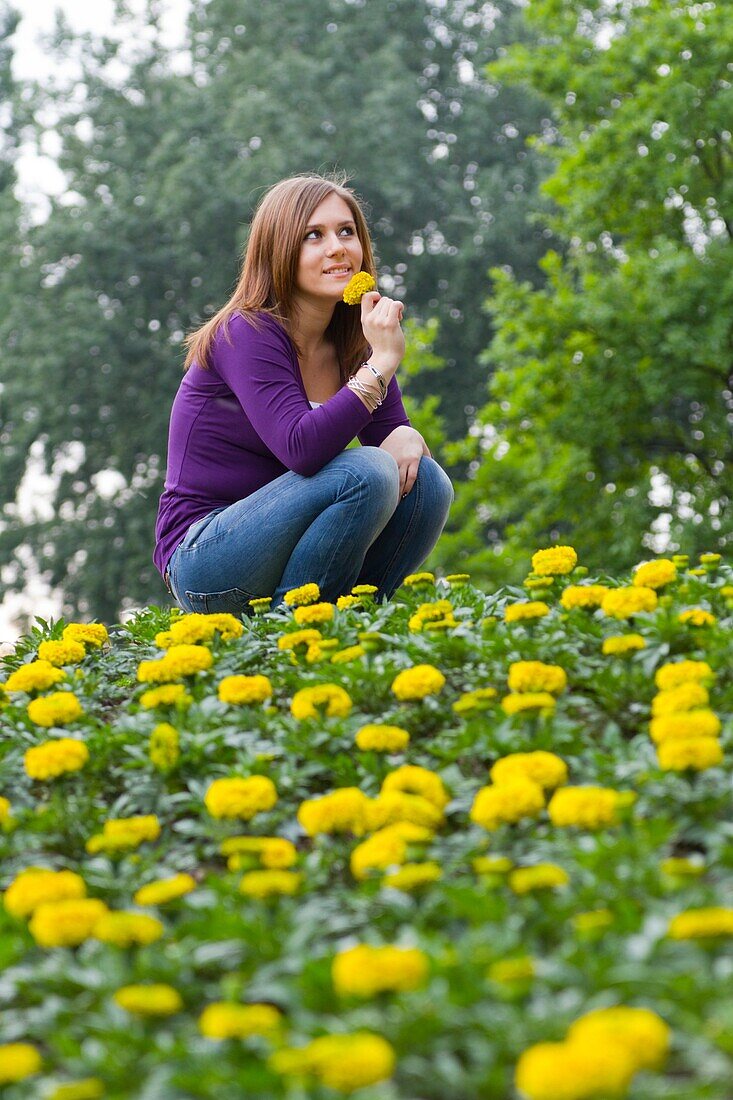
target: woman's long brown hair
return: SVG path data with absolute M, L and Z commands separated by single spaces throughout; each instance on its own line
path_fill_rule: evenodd
M 258 314 L 269 314 L 282 324 L 292 339 L 292 320 L 297 307 L 295 301 L 297 270 L 306 227 L 315 208 L 331 194 L 335 193 L 345 201 L 351 210 L 363 252 L 362 269 L 376 277 L 373 253 L 366 220 L 355 194 L 337 179 L 318 175 L 304 175 L 284 179 L 269 189 L 258 204 L 244 251 L 242 269 L 236 288 L 228 301 L 211 319 L 188 335 L 184 342 L 187 349 L 184 371 L 194 362 L 204 369 L 209 368 L 212 345 L 221 327 L 226 332 L 228 322 L 234 313 L 240 313 L 256 324 Z M 359 309 L 338 302 L 324 337 L 335 346 L 343 383 L 367 356 L 368 346 L 363 334 Z

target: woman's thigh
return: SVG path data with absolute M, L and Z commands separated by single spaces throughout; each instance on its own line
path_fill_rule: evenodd
M 311 478 L 289 471 L 244 499 L 213 513 L 194 526 L 170 559 L 170 582 L 177 601 L 185 610 L 209 613 L 220 611 L 247 611 L 249 599 L 273 595 L 294 548 L 314 520 L 342 494 L 349 491 L 363 477 L 383 476 L 389 456 L 371 447 L 344 451 Z

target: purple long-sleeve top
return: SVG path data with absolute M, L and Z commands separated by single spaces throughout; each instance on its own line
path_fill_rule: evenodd
M 170 420 L 166 478 L 157 516 L 154 561 L 161 574 L 190 526 L 213 510 L 243 499 L 289 470 L 307 477 L 317 472 L 357 437 L 362 445 L 379 446 L 396 427 L 409 424 L 396 379 L 392 378 L 382 405 L 372 415 L 355 392 L 345 386 L 320 406 L 312 409 L 305 390 L 294 345 L 284 328 L 270 316 L 262 313 L 254 324 L 239 313 L 230 318 L 226 333 L 221 328 L 211 348 L 209 370 L 194 363 L 184 376 L 174 400 Z

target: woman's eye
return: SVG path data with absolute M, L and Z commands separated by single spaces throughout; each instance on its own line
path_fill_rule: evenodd
M 355 235 L 354 234 L 354 228 L 352 227 L 347 226 L 342 228 L 341 232 L 349 236 Z
M 305 240 L 312 239 L 320 235 L 320 232 L 317 230 L 309 230 L 305 235 Z

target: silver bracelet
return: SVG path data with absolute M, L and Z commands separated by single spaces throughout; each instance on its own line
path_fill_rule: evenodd
M 383 403 L 374 391 L 370 389 L 358 379 L 353 376 L 348 379 L 346 384 L 350 389 L 364 397 L 368 405 L 371 412 L 374 412 Z
M 382 398 L 386 396 L 387 385 L 384 377 L 379 370 L 378 370 L 368 362 L 364 362 L 359 369 L 363 367 L 370 371 L 376 378 L 380 389 Z

